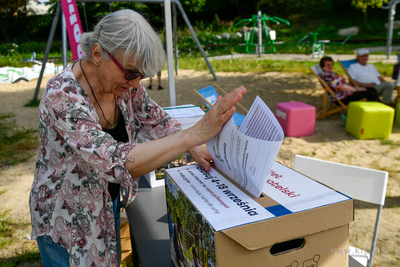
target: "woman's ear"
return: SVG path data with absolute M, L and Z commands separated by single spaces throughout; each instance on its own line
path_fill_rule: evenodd
M 92 48 L 92 55 L 93 63 L 96 65 L 100 65 L 101 62 L 103 58 L 102 56 L 101 49 L 102 49 L 101 47 L 97 42 Z

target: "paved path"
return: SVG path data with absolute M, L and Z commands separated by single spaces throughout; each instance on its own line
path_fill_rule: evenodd
M 233 58 L 254 59 L 260 59 L 279 60 L 302 61 L 313 61 L 317 62 L 321 59 L 317 58 L 312 58 L 312 55 L 298 54 L 285 54 L 272 53 L 268 54 L 262 54 L 260 58 L 257 54 L 234 54 Z M 386 55 L 373 55 L 373 54 L 369 56 L 369 62 L 380 62 L 393 64 L 397 64 L 397 55 L 391 55 L 388 60 Z M 329 54 L 335 61 L 339 59 L 340 60 L 346 60 L 353 59 L 357 56 L 354 54 L 341 55 L 339 54 Z M 232 56 L 232 55 L 226 55 L 224 56 L 210 57 L 209 60 L 218 59 L 232 59 Z

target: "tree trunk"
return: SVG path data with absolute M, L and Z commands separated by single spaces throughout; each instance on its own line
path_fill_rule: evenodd
M 367 10 L 365 10 L 364 15 L 364 28 L 368 27 L 367 26 Z

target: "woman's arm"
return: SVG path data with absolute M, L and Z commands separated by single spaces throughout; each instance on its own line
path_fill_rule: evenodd
M 201 148 L 194 148 L 205 143 L 217 134 L 221 129 L 224 123 L 234 114 L 235 110 L 234 106 L 242 97 L 246 92 L 245 87 L 240 87 L 223 97 L 219 97 L 217 102 L 210 111 L 206 113 L 204 117 L 199 122 L 189 129 L 180 131 L 160 139 L 139 144 L 132 149 L 126 156 L 134 161 L 126 161 L 125 166 L 133 177 L 137 177 L 147 173 L 172 160 L 188 150 L 197 152 L 205 157 L 198 157 L 199 162 L 202 166 L 207 168 L 206 164 L 211 160 L 205 151 Z
M 346 84 L 343 85 L 338 87 L 338 90 L 343 91 L 353 91 L 351 92 L 360 91 L 364 91 L 367 90 L 363 87 L 360 87 L 357 85 L 354 87 L 350 85 Z

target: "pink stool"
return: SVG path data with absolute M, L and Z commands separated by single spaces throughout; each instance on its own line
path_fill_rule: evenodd
M 309 105 L 302 102 L 281 102 L 276 104 L 275 115 L 282 128 L 284 132 L 286 137 L 297 137 L 313 135 L 315 130 L 316 110 L 314 106 Z

